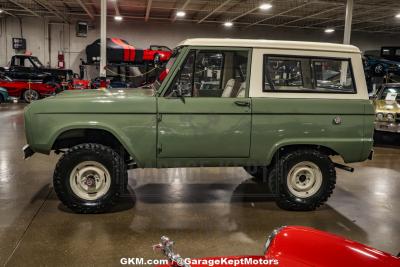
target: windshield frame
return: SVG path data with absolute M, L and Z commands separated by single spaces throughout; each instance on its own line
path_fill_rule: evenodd
M 177 71 L 179 65 L 182 60 L 182 58 L 185 58 L 188 51 L 187 46 L 177 46 L 177 47 L 173 49 L 173 52 L 170 58 L 167 63 L 166 62 L 165 68 L 169 67 L 168 72 L 168 73 L 158 88 L 156 88 L 156 96 L 162 96 L 163 92 L 164 92 L 166 87 L 168 87 L 169 83 L 170 83 L 171 77 L 174 77 Z M 172 62 L 172 64 L 168 63 Z

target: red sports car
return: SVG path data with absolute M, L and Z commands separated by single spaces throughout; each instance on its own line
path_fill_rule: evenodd
M 182 266 L 186 267 L 209 266 L 269 266 L 292 267 L 354 267 L 358 266 L 373 267 L 400 267 L 400 258 L 353 241 L 332 234 L 307 227 L 297 226 L 288 226 L 275 229 L 267 240 L 264 249 L 264 254 L 255 256 L 233 256 L 192 259 L 188 260 L 174 253 L 173 248 L 173 242 L 166 237 L 162 237 L 161 243 L 153 247 L 163 251 L 169 260 L 169 264 L 157 266 L 161 267 L 173 267 Z
M 17 81 L 13 80 L 6 76 L 0 76 L 0 87 L 7 89 L 9 96 L 24 100 L 25 102 L 29 103 L 32 101 L 48 96 L 53 95 L 57 93 L 56 87 L 50 84 L 46 84 L 39 82 L 35 82 Z
M 172 54 L 172 50 L 165 46 L 155 45 L 151 45 L 149 49 L 141 49 L 129 44 L 127 41 L 117 38 L 107 38 L 107 63 L 122 63 L 137 64 L 141 64 L 145 62 L 155 62 L 153 63 L 165 62 L 169 59 Z M 86 47 L 87 62 L 90 64 L 95 63 L 100 61 L 100 38 L 94 42 Z

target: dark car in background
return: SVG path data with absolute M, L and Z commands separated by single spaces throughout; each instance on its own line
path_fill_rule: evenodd
M 395 61 L 400 62 L 400 47 L 392 47 L 384 46 L 386 47 L 381 47 L 380 56 L 385 59 Z
M 10 99 L 7 89 L 0 87 L 0 104 L 2 103 L 9 102 L 11 101 L 11 97 Z
M 379 56 L 371 55 L 364 55 L 363 59 L 365 72 L 372 76 L 383 76 L 386 74 L 391 74 L 400 75 L 400 62 L 390 60 L 378 57 Z
M 73 71 L 69 69 L 62 69 L 46 68 L 40 61 L 37 57 L 28 55 L 16 55 L 11 58 L 9 66 L 0 68 L 0 72 L 14 80 L 27 81 L 39 81 L 45 83 L 55 83 L 60 85 L 62 81 L 63 82 L 70 80 L 73 76 Z

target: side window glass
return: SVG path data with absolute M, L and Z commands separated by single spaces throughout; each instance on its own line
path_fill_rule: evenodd
M 175 96 L 180 95 L 176 92 L 180 92 L 181 95 L 186 96 L 192 96 L 193 84 L 193 78 L 194 66 L 195 54 L 194 52 L 190 52 L 187 57 L 184 63 L 181 67 L 180 71 L 176 76 L 172 84 L 169 88 L 165 95 L 168 96 Z
M 352 67 L 349 59 L 323 58 L 304 57 L 294 56 L 272 56 L 264 55 L 264 65 L 263 69 L 264 73 L 263 91 L 290 92 L 304 92 L 327 93 L 355 93 L 356 90 L 353 78 Z
M 224 53 L 220 52 L 199 51 L 196 57 L 195 66 L 194 84 L 193 91 L 193 96 L 198 97 L 206 97 L 219 96 L 221 89 L 222 75 L 224 59 Z
M 193 96 L 200 97 L 229 97 L 233 98 L 240 97 L 245 97 L 245 94 L 247 86 L 247 75 L 248 51 L 233 51 L 199 51 L 196 57 L 196 64 L 194 80 Z
M 322 92 L 325 91 L 353 92 L 355 92 L 354 82 L 352 76 L 351 67 L 348 60 L 326 59 L 316 59 L 312 61 L 313 63 L 314 77 L 315 89 Z
M 304 89 L 302 69 L 302 64 L 300 59 L 286 57 L 266 57 L 266 64 L 264 64 L 264 90 L 300 90 Z

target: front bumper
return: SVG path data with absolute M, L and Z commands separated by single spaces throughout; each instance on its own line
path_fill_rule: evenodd
M 396 133 L 400 133 L 400 123 L 396 122 L 374 122 L 375 130 L 378 131 L 382 131 Z
M 26 159 L 32 156 L 35 152 L 31 149 L 29 145 L 25 145 L 22 149 L 24 155 L 24 159 Z

